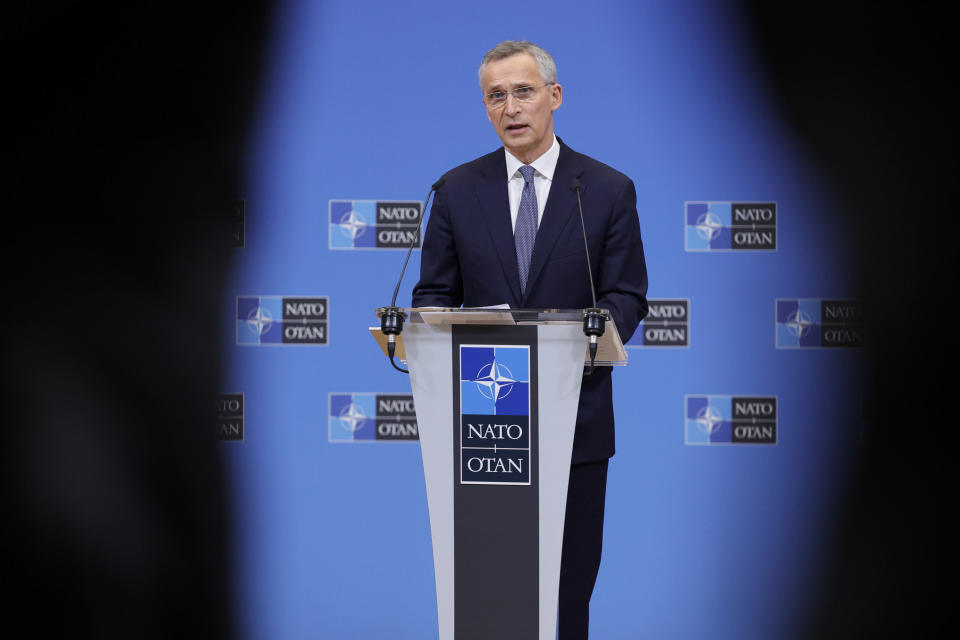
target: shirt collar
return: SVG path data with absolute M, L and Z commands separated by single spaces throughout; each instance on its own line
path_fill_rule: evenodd
M 553 176 L 559 156 L 559 142 L 554 134 L 553 143 L 549 149 L 539 157 L 530 163 L 538 174 L 547 179 L 552 181 Z M 506 159 L 506 165 L 508 181 L 516 176 L 520 175 L 518 169 L 525 164 L 519 160 L 504 148 Z

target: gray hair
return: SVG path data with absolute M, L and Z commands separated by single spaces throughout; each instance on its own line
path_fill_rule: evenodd
M 501 42 L 485 54 L 481 62 L 478 72 L 478 79 L 483 90 L 483 76 L 489 62 L 506 58 L 519 53 L 528 53 L 533 57 L 537 64 L 540 76 L 545 83 L 556 83 L 557 79 L 556 65 L 551 55 L 539 46 L 526 40 L 518 41 L 508 41 Z

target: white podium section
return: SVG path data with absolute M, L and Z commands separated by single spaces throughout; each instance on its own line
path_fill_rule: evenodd
M 586 340 L 579 324 L 568 322 L 536 324 L 537 379 L 536 389 L 538 410 L 537 427 L 538 547 L 535 551 L 539 556 L 538 639 L 555 640 L 559 580 L 564 518 L 573 440 L 582 375 Z M 454 410 L 454 384 L 461 384 L 453 375 L 459 364 L 453 361 L 452 324 L 420 322 L 408 324 L 403 333 L 406 358 L 415 402 L 427 492 L 434 561 L 440 640 L 456 640 L 455 609 L 455 586 L 456 582 L 454 501 L 458 461 L 454 454 L 454 436 L 458 426 Z M 497 331 L 511 331 L 510 327 L 500 326 Z
M 540 507 L 539 533 L 540 573 L 539 611 L 540 629 L 539 640 L 554 640 L 556 636 L 556 619 L 564 520 L 573 441 L 583 369 L 582 361 L 586 338 L 579 326 L 546 325 L 538 327 L 540 384 L 538 389 L 540 413 L 540 483 L 539 487 Z
M 434 560 L 439 633 L 440 640 L 454 640 L 454 471 L 453 445 L 454 427 L 452 419 L 452 371 L 451 326 L 423 324 L 411 324 L 404 330 L 406 358 L 417 416 L 419 434 L 426 486 Z

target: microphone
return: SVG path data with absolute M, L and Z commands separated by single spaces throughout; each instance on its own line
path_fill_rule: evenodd
M 571 188 L 576 191 L 585 248 L 585 253 L 592 300 L 592 307 L 584 310 L 583 321 L 583 330 L 589 341 L 590 367 L 583 375 L 592 375 L 595 368 L 594 363 L 598 347 L 598 338 L 604 334 L 606 316 L 603 310 L 597 308 L 596 298 L 594 286 L 586 232 L 581 200 L 581 185 L 579 179 L 575 177 L 571 183 Z
M 401 333 L 406 316 L 396 305 L 396 300 L 399 290 L 412 250 L 420 236 L 420 230 L 427 211 L 427 205 L 431 195 L 445 184 L 445 177 L 442 177 L 432 185 L 424 201 L 424 205 L 416 231 L 408 249 L 399 278 L 393 293 L 390 306 L 378 308 L 375 313 L 381 320 L 381 332 L 388 337 L 387 349 L 391 365 L 400 372 L 409 374 L 409 371 L 398 367 L 394 361 L 397 336 Z

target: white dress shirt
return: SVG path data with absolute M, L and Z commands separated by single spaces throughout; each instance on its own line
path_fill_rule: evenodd
M 534 176 L 534 187 L 536 192 L 538 209 L 537 222 L 538 228 L 544 212 L 546 203 L 559 155 L 559 144 L 555 135 L 553 143 L 545 153 L 529 164 L 535 169 Z M 525 164 L 518 159 L 505 149 L 509 202 L 512 228 L 515 229 L 521 197 L 524 185 L 524 179 L 518 169 Z

